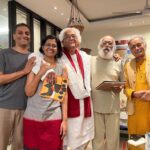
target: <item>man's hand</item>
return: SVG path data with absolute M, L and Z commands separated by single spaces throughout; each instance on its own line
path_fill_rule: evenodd
M 113 57 L 116 62 L 120 60 L 121 58 L 119 54 L 114 54 Z
M 121 91 L 124 87 L 124 85 L 120 85 L 122 86 L 114 86 L 112 90 L 113 90 L 114 93 L 120 93 Z
M 141 97 L 145 94 L 145 90 L 140 90 L 142 91 L 135 91 L 133 94 L 133 98 L 141 99 Z
M 23 70 L 25 74 L 26 74 L 30 73 L 32 69 L 35 64 L 35 60 L 36 58 L 35 57 L 31 57 L 27 62 Z
M 133 93 L 133 97 L 136 98 L 148 101 L 150 101 L 150 90 L 140 90 L 142 91 L 137 91 Z
M 142 95 L 141 99 L 148 101 L 150 101 L 150 90 L 146 90 L 144 94 Z

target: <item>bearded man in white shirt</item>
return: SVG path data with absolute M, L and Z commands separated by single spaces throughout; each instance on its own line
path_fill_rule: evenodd
M 91 62 L 92 74 L 92 98 L 93 102 L 94 118 L 95 132 L 95 136 L 93 142 L 93 150 L 119 150 L 119 115 L 120 111 L 119 98 L 119 92 L 121 91 L 121 87 L 114 87 L 110 90 L 109 91 L 101 90 L 96 90 L 97 86 L 104 81 L 121 81 L 122 75 L 122 65 L 121 60 L 117 61 L 114 59 L 114 55 L 116 48 L 115 40 L 113 37 L 109 36 L 105 36 L 100 39 L 100 41 L 98 45 L 98 55 L 94 57 L 93 56 Z

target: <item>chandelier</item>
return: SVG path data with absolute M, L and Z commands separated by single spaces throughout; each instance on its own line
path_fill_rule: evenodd
M 70 18 L 67 26 L 69 27 L 73 27 L 78 29 L 80 32 L 81 34 L 83 32 L 84 28 L 84 26 L 80 18 L 80 14 L 78 6 L 77 0 L 69 0 L 72 2 L 71 7 L 71 9 Z

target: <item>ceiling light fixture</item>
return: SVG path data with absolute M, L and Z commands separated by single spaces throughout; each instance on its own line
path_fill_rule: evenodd
M 132 26 L 134 24 L 131 22 L 129 22 L 129 26 Z
M 55 9 L 53 10 L 57 10 L 57 7 L 56 6 L 52 7 Z
M 70 18 L 67 26 L 69 27 L 73 27 L 77 28 L 80 32 L 81 34 L 83 32 L 84 28 L 84 26 L 80 18 L 80 14 L 78 5 L 77 0 L 70 0 L 71 2 L 71 7 Z

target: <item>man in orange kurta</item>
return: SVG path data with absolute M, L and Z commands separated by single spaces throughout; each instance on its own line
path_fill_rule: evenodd
M 150 100 L 148 97 L 148 95 L 150 87 L 150 59 L 146 54 L 146 43 L 143 37 L 141 36 L 136 36 L 130 39 L 128 44 L 131 51 L 135 58 L 133 59 L 125 65 L 125 75 L 126 81 L 125 92 L 128 98 L 128 131 L 129 135 L 135 136 L 136 135 L 141 135 L 141 136 L 148 132 L 150 132 Z M 143 150 L 145 148 L 135 147 L 129 147 L 129 149 Z

